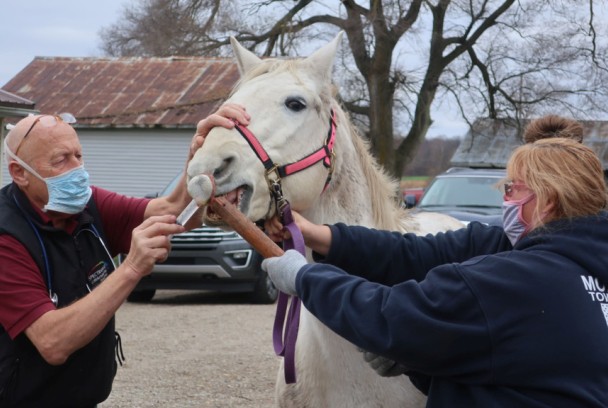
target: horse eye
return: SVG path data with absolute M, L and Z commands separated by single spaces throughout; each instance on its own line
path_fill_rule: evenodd
M 297 112 L 301 111 L 306 108 L 306 104 L 305 103 L 302 99 L 298 98 L 288 98 L 285 102 L 285 106 L 289 109 L 293 111 Z

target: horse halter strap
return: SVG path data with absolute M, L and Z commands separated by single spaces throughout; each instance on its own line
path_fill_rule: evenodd
M 333 151 L 335 140 L 337 127 L 335 117 L 335 112 L 331 108 L 330 113 L 328 134 L 324 145 L 309 155 L 293 163 L 282 165 L 276 165 L 269 156 L 259 141 L 251 131 L 246 127 L 235 121 L 236 130 L 245 138 L 264 166 L 266 170 L 266 178 L 270 188 L 273 190 L 272 185 L 280 182 L 281 179 L 287 176 L 298 172 L 304 170 L 321 161 L 329 170 L 324 189 L 326 189 L 330 182 L 333 170 Z M 276 177 L 273 181 L 270 177 L 272 173 L 276 173 Z
M 276 355 L 284 357 L 284 377 L 286 384 L 292 384 L 296 382 L 295 352 L 298 333 L 299 329 L 301 302 L 296 296 L 291 296 L 283 292 L 279 292 L 275 317 L 273 328 L 273 346 Z M 294 221 L 289 203 L 287 201 L 282 214 L 282 219 L 285 229 L 290 230 L 291 238 L 283 241 L 283 249 L 286 251 L 290 249 L 294 249 L 306 256 L 304 240 L 301 232 Z

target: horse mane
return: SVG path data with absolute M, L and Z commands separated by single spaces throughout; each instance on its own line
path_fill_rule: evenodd
M 339 138 L 350 137 L 353 144 L 363 171 L 366 183 L 370 191 L 370 202 L 373 220 L 375 228 L 391 230 L 408 231 L 414 230 L 417 225 L 407 210 L 403 209 L 399 204 L 400 200 L 398 196 L 399 186 L 398 182 L 389 176 L 372 154 L 369 142 L 364 139 L 354 125 L 336 97 L 337 89 L 328 77 L 329 86 L 323 87 L 319 96 L 321 104 L 325 106 L 332 106 L 336 114 L 338 123 L 337 130 Z M 288 71 L 298 78 L 298 66 L 302 59 L 284 59 L 268 58 L 242 75 L 232 90 L 231 95 L 239 89 L 240 85 L 266 73 Z
M 415 228 L 415 223 L 408 211 L 400 206 L 398 193 L 400 184 L 386 173 L 385 169 L 381 167 L 376 158 L 372 155 L 369 142 L 362 137 L 357 129 L 352 123 L 348 115 L 334 97 L 334 106 L 338 119 L 338 132 L 345 136 L 350 135 L 370 191 L 370 203 L 375 228 L 390 230 L 410 231 Z

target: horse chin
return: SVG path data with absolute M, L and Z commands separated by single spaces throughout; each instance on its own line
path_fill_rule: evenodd
M 242 185 L 235 189 L 224 194 L 219 194 L 216 196 L 221 196 L 227 201 L 232 204 L 242 213 L 246 215 L 249 209 L 252 195 L 251 190 L 248 186 Z M 203 221 L 206 225 L 220 227 L 224 227 L 228 225 L 223 219 L 208 206 L 203 216 Z

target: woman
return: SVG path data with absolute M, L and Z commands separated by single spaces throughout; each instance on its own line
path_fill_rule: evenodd
M 428 407 L 604 407 L 608 406 L 608 259 L 608 215 L 604 211 L 607 199 L 601 163 L 593 151 L 574 138 L 553 137 L 529 142 L 515 150 L 508 164 L 504 200 L 504 229 L 472 223 L 465 229 L 432 236 L 420 237 L 339 224 L 331 226 L 315 225 L 299 217 L 299 224 L 307 244 L 321 263 L 310 264 L 296 251 L 288 251 L 283 257 L 266 259 L 263 266 L 280 290 L 299 296 L 305 307 L 330 328 L 362 349 L 397 362 L 428 395 Z M 532 122 L 541 129 L 555 125 L 554 116 Z

